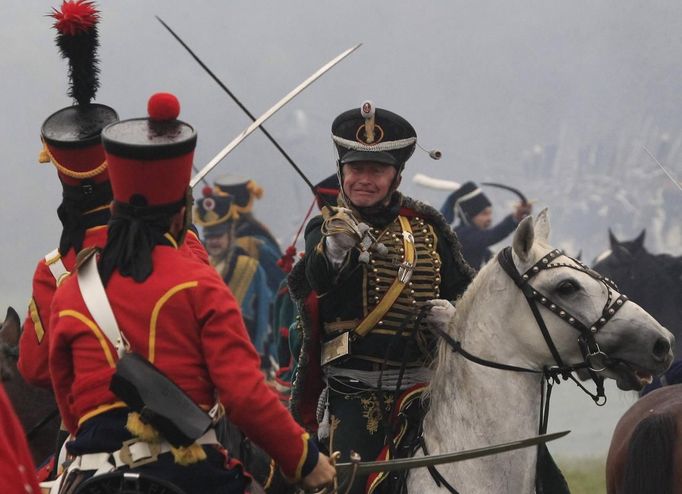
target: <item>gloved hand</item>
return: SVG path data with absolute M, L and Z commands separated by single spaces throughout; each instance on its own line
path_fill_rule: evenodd
M 335 269 L 339 269 L 343 263 L 349 250 L 350 250 L 359 242 L 363 235 L 359 228 L 359 225 L 349 209 L 339 207 L 331 208 L 325 207 L 322 212 L 324 219 L 321 229 L 321 231 L 325 238 L 325 253 L 327 258 Z M 365 229 L 369 228 L 365 225 Z
M 443 331 L 447 331 L 450 321 L 454 317 L 456 309 L 449 301 L 442 299 L 433 299 L 425 303 L 431 307 L 431 308 L 428 312 L 425 319 L 428 325 Z
M 358 240 L 356 237 L 343 233 L 337 233 L 337 234 L 326 236 L 325 241 L 326 246 L 325 253 L 327 258 L 335 269 L 339 269 L 345 259 L 348 252 L 357 244 Z

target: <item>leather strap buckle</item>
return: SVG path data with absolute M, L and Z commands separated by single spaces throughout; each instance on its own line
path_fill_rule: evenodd
M 149 443 L 136 438 L 123 441 L 119 454 L 121 461 L 130 468 L 136 468 L 143 465 L 155 462 L 158 460 L 158 456 L 160 452 L 160 444 L 156 443 Z

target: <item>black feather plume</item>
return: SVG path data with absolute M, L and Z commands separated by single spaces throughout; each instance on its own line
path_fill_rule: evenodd
M 62 57 L 68 60 L 70 85 L 68 93 L 78 104 L 83 105 L 90 103 L 94 98 L 99 86 L 99 75 L 98 60 L 96 52 L 99 45 L 97 27 L 93 26 L 90 30 L 73 35 L 69 35 L 61 33 L 57 35 L 56 41 L 61 53 Z

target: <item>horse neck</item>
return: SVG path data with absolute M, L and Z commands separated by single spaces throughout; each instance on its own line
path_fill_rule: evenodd
M 475 448 L 522 439 L 538 433 L 542 376 L 538 374 L 508 371 L 486 367 L 470 361 L 441 344 L 437 369 L 431 384 L 429 409 L 424 421 L 424 437 L 430 454 Z M 514 322 L 503 316 L 514 314 L 513 307 L 520 299 L 507 290 L 518 290 L 513 284 L 498 284 L 475 280 L 471 288 L 476 293 L 468 293 L 458 305 L 458 310 L 450 328 L 450 334 L 462 342 L 463 349 L 472 354 L 496 362 L 524 367 L 536 367 L 520 354 L 519 347 L 511 334 L 512 323 L 533 327 L 529 321 Z M 536 449 L 528 448 L 521 451 L 443 466 L 441 473 L 448 479 L 457 479 L 455 487 L 463 492 L 501 492 L 506 489 L 501 486 L 514 484 L 522 492 L 532 489 L 535 475 Z
M 432 430 L 442 452 L 471 448 L 537 435 L 539 424 L 542 376 L 537 374 L 489 368 L 470 361 L 459 354 L 453 354 L 448 350 L 451 355 L 441 361 L 431 384 L 429 410 L 425 420 L 425 437 Z M 462 344 L 467 352 L 494 362 L 529 367 L 528 363 L 515 359 L 505 351 L 491 352 L 491 346 L 504 346 L 504 340 L 473 325 L 470 330 L 480 330 L 479 337 L 466 339 Z M 443 430 L 452 431 L 452 435 L 440 436 Z

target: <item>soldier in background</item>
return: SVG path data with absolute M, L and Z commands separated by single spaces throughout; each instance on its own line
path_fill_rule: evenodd
M 466 182 L 460 188 L 449 195 L 441 209 L 443 215 L 448 223 L 453 223 L 456 217 L 460 223 L 454 228 L 462 247 L 462 253 L 467 262 L 476 270 L 480 269 L 492 256 L 492 252 L 489 247 L 501 241 L 514 231 L 521 220 L 532 212 L 532 205 L 528 203 L 517 204 L 513 213 L 508 215 L 496 225 L 492 227 L 492 203 L 479 187 L 473 182 Z
M 203 191 L 204 196 L 196 202 L 194 213 L 194 222 L 202 228 L 203 239 L 211 264 L 232 292 L 241 309 L 242 315 L 252 341 L 261 356 L 263 369 L 272 369 L 272 359 L 277 352 L 272 343 L 272 336 L 270 328 L 270 305 L 274 295 L 268 283 L 267 276 L 257 257 L 250 256 L 239 241 L 237 234 L 239 220 L 243 214 L 235 204 L 235 197 L 216 188 L 205 187 Z M 248 242 L 259 242 L 264 248 L 265 244 L 253 236 Z
M 283 403 L 288 404 L 290 396 L 291 386 L 297 372 L 298 362 L 302 341 L 302 336 L 298 323 L 298 310 L 290 294 L 286 278 L 281 283 L 276 295 L 273 307 L 273 321 L 272 326 L 275 337 L 279 367 L 275 377 L 275 387 L 278 392 Z M 317 206 L 320 210 L 324 207 L 336 205 L 339 192 L 338 175 L 333 174 L 315 185 L 313 189 Z M 280 266 L 287 273 L 291 272 L 292 267 L 296 259 L 296 239 L 279 262 Z
M 254 216 L 253 211 L 254 202 L 262 197 L 264 191 L 254 180 L 232 175 L 224 175 L 214 181 L 214 191 L 229 195 L 232 199 L 232 218 L 235 222 L 233 235 L 235 243 L 241 247 L 244 253 L 256 259 L 265 272 L 271 292 L 275 293 L 285 274 L 276 262 L 281 258 L 282 254 L 279 244 L 268 228 Z

